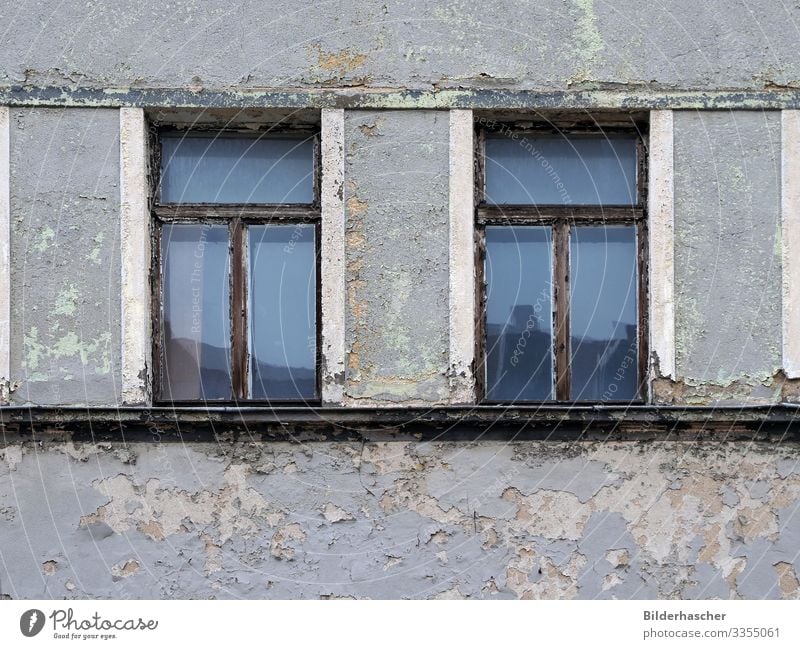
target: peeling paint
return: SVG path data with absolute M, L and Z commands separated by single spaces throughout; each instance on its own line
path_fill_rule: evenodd
M 346 164 L 345 168 L 346 252 L 347 350 L 345 385 L 346 403 L 365 405 L 441 403 L 448 400 L 449 382 L 447 371 L 449 348 L 447 260 L 449 230 L 446 173 L 449 163 L 449 120 L 433 111 L 417 114 L 396 112 L 354 112 L 345 114 Z M 410 132 L 418 134 L 411 140 L 407 139 Z M 384 178 L 393 179 L 390 188 Z
M 120 328 L 119 215 L 119 116 L 116 110 L 74 109 L 65 112 L 59 109 L 10 110 L 13 123 L 10 140 L 10 163 L 12 170 L 10 189 L 11 210 L 17 217 L 12 221 L 11 256 L 15 261 L 11 270 L 11 341 L 10 384 L 14 384 L 12 403 L 58 404 L 83 403 L 119 403 Z M 104 271 L 96 272 L 105 263 L 111 264 Z
M 347 48 L 332 52 L 325 52 L 317 45 L 315 48 L 317 52 L 319 66 L 323 70 L 334 73 L 339 77 L 345 76 L 363 65 L 367 58 L 366 54 L 357 53 Z
M 53 440 L 41 448 L 13 437 L 6 440 L 2 457 L 15 468 L 9 473 L 0 462 L 0 495 L 37 465 L 52 477 L 52 485 L 71 479 L 80 496 L 34 481 L 16 506 L 0 498 L 0 514 L 6 512 L 0 538 L 9 572 L 3 582 L 15 598 L 33 594 L 35 575 L 46 574 L 48 597 L 109 597 L 123 587 L 141 597 L 155 597 L 166 587 L 173 596 L 268 597 L 658 598 L 663 597 L 798 597 L 796 550 L 800 527 L 795 505 L 800 499 L 800 462 L 796 443 L 663 442 L 657 445 L 629 442 L 395 443 L 328 443 L 305 446 L 284 442 L 175 445 L 138 442 L 100 445 Z M 44 534 L 31 538 L 31 549 L 10 542 L 23 522 L 40 518 L 55 526 L 71 562 L 67 567 Z M 108 574 L 75 581 L 93 570 L 76 551 L 91 538 L 108 562 Z M 48 507 L 61 513 L 55 518 L 44 514 Z M 122 450 L 138 459 L 128 464 Z
M 686 402 L 717 402 L 761 403 L 780 400 L 781 387 L 774 377 L 781 369 L 781 255 L 773 240 L 780 224 L 780 116 L 777 112 L 737 113 L 715 112 L 679 112 L 674 115 L 675 203 L 675 317 L 676 377 L 686 386 Z
M 583 75 L 589 74 L 591 67 L 595 62 L 599 54 L 605 47 L 604 41 L 598 26 L 598 20 L 595 11 L 594 0 L 573 0 L 573 4 L 580 13 L 574 36 L 580 45 L 579 54 L 587 68 L 583 71 Z
M 241 6 L 234 20 L 208 20 L 208 16 L 230 16 L 230 6 L 219 0 L 207 0 L 205 12 L 181 11 L 181 18 L 163 26 L 155 13 L 147 11 L 116 15 L 110 20 L 107 12 L 60 6 L 53 0 L 46 0 L 33 11 L 15 15 L 0 51 L 0 81 L 4 86 L 90 88 L 112 100 L 116 95 L 158 87 L 185 89 L 187 97 L 216 89 L 232 93 L 275 87 L 290 96 L 325 83 L 333 75 L 343 87 L 365 81 L 378 88 L 426 89 L 454 78 L 453 87 L 477 87 L 482 75 L 498 77 L 507 88 L 560 89 L 584 66 L 584 57 L 594 55 L 593 78 L 600 82 L 705 90 L 792 89 L 800 77 L 790 25 L 798 22 L 800 10 L 792 5 L 782 10 L 751 12 L 747 6 L 732 4 L 722 13 L 713 5 L 694 7 L 694 19 L 674 29 L 674 7 L 631 1 L 622 12 L 589 0 L 556 0 L 488 6 L 464 2 L 443 4 L 437 1 L 368 3 L 335 2 L 319 7 L 310 3 L 275 0 L 268 15 L 261 4 Z M 278 20 L 271 31 L 268 52 L 260 38 L 248 38 L 242 26 L 261 29 L 271 20 Z M 182 43 L 181 62 L 165 66 L 174 43 Z M 162 37 L 143 48 L 138 34 L 160 30 Z M 208 42 L 229 44 L 209 55 Z M 37 47 L 31 47 L 32 34 L 37 36 Z M 762 34 L 771 35 L 766 45 Z
M 19 13 L 0 48 L 0 103 L 9 104 L 10 362 L 0 377 L 0 400 L 16 404 L 0 446 L 0 598 L 204 597 L 349 598 L 799 598 L 800 450 L 783 434 L 797 427 L 790 404 L 771 418 L 776 403 L 800 404 L 800 380 L 783 365 L 781 331 L 785 233 L 781 231 L 780 108 L 800 108 L 796 47 L 779 12 L 761 12 L 757 31 L 747 8 L 697 7 L 697 18 L 682 31 L 655 28 L 672 22 L 668 8 L 632 2 L 624 15 L 592 0 L 545 0 L 498 13 L 469 3 L 341 3 L 315 8 L 315 34 L 309 35 L 307 6 L 276 6 L 280 21 L 266 57 L 262 41 L 243 37 L 240 24 L 263 25 L 263 8 L 243 7 L 240 20 L 205 25 L 192 16 L 164 27 L 162 43 L 183 43 L 180 66 L 163 66 L 164 47 L 142 48 L 127 14 L 111 25 L 76 6 L 53 12 L 43 31 L 36 12 Z M 459 422 L 470 407 L 474 313 L 453 329 L 454 304 L 474 303 L 471 283 L 454 283 L 462 299 L 452 301 L 451 280 L 472 265 L 472 111 L 636 111 L 674 108 L 674 151 L 658 137 L 653 116 L 649 135 L 664 164 L 658 187 L 665 219 L 651 244 L 675 250 L 674 283 L 661 303 L 675 330 L 653 348 L 653 402 L 680 408 L 513 411 L 499 433 L 486 421 L 499 412 L 476 407 L 467 426 Z M 336 262 L 323 268 L 323 318 L 323 411 L 275 409 L 269 428 L 243 411 L 182 413 L 169 423 L 162 412 L 117 407 L 148 402 L 147 279 L 146 222 L 145 115 L 180 106 L 184 126 L 204 107 L 245 127 L 296 111 L 321 116 L 323 248 Z M 572 440 L 521 441 L 533 418 L 547 436 L 562 416 Z M 76 409 L 103 406 L 105 441 Z M 639 443 L 597 438 L 635 426 Z M 124 345 L 119 333 L 135 320 L 137 346 Z M 32 419 L 24 437 L 15 433 L 21 410 Z M 451 248 L 455 212 L 462 217 L 459 242 Z M 232 46 L 209 54 L 208 36 Z M 743 429 L 747 443 L 725 441 Z M 769 420 L 769 442 L 756 433 Z M 459 413 L 439 405 L 466 403 Z M 42 47 L 28 46 L 33 29 Z M 49 406 L 50 421 L 35 420 Z M 207 11 L 228 7 L 211 0 Z
M 111 573 L 114 579 L 126 579 L 137 573 L 141 566 L 138 561 L 134 559 L 130 559 L 122 563 L 114 566 L 111 568 Z

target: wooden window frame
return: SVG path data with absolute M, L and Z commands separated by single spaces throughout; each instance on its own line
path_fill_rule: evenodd
M 219 405 L 306 405 L 317 406 L 321 404 L 322 368 L 321 335 L 322 330 L 321 303 L 321 135 L 319 126 L 280 128 L 269 124 L 258 130 L 195 125 L 190 129 L 178 129 L 168 126 L 151 126 L 149 133 L 150 167 L 152 177 L 150 202 L 153 227 L 151 232 L 153 317 L 152 322 L 153 355 L 152 359 L 154 404 L 159 405 L 195 405 L 199 403 Z M 173 224 L 198 224 L 227 225 L 229 229 L 230 274 L 229 279 L 232 399 L 171 400 L 164 395 L 163 374 L 162 324 L 164 320 L 162 282 L 161 236 L 163 226 Z M 248 305 L 247 246 L 245 240 L 245 229 L 248 225 L 313 225 L 315 229 L 316 316 L 315 339 L 315 395 L 310 398 L 268 400 L 248 398 L 250 359 L 248 330 Z M 311 203 L 161 203 L 161 139 L 167 136 L 196 137 L 280 137 L 299 136 L 313 137 L 313 199 Z
M 647 124 L 632 120 L 630 126 L 604 126 L 596 121 L 562 128 L 551 124 L 517 126 L 513 123 L 480 120 L 476 125 L 475 144 L 475 228 L 477 333 L 476 338 L 476 394 L 478 403 L 490 405 L 514 403 L 521 404 L 573 404 L 600 403 L 610 405 L 647 403 L 648 397 L 648 265 L 647 216 Z M 570 227 L 581 225 L 634 225 L 636 230 L 637 264 L 637 358 L 638 384 L 636 398 L 621 400 L 571 399 L 571 364 L 569 303 Z M 552 303 L 554 400 L 495 400 L 487 398 L 486 306 L 487 292 L 485 272 L 486 250 L 485 229 L 487 225 L 543 225 L 552 227 L 552 276 L 553 288 Z M 490 204 L 485 199 L 485 146 L 487 137 L 497 132 L 511 134 L 518 138 L 548 135 L 599 137 L 615 134 L 634 136 L 637 142 L 637 203 L 633 205 L 546 205 Z

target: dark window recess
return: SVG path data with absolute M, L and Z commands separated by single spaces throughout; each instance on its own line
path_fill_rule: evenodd
M 160 308 L 156 336 L 157 397 L 170 402 L 217 401 L 289 402 L 318 400 L 319 219 L 317 169 L 318 136 L 313 131 L 289 135 L 211 133 L 163 134 L 153 143 L 160 176 L 155 198 L 157 272 L 155 291 Z
M 504 125 L 478 132 L 478 206 L 477 213 L 481 311 L 479 356 L 483 369 L 479 381 L 484 402 L 535 402 L 556 401 L 627 402 L 643 400 L 646 362 L 645 192 L 646 188 L 644 139 L 639 128 L 566 132 L 513 129 Z

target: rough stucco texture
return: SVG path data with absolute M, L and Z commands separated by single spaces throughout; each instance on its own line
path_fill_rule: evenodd
M 656 598 L 798 598 L 800 567 L 800 471 L 794 447 L 770 444 L 601 442 L 597 443 L 335 443 L 117 444 L 83 445 L 66 439 L 24 444 L 10 437 L 0 453 L 0 597 L 27 598 L 139 597 L 279 597 Z
M 449 388 L 446 376 L 448 360 L 448 203 L 449 121 L 447 112 L 426 111 L 345 112 L 346 306 L 346 398 L 351 402 L 377 401 L 410 403 L 447 401 Z
M 2 0 L 0 11 L 7 25 L 0 47 L 0 84 L 163 87 L 270 87 L 359 86 L 424 88 L 439 87 L 569 88 L 592 87 L 598 84 L 676 88 L 764 88 L 800 82 L 800 60 L 796 55 L 796 36 L 787 26 L 800 22 L 800 7 L 792 3 L 749 3 L 738 0 L 710 3 L 681 0 L 660 4 L 639 0 L 632 2 L 598 2 L 594 0 L 496 0 L 488 5 L 460 0 L 387 0 L 383 2 L 324 2 L 273 0 L 269 2 L 231 3 L 226 0 L 178 0 L 163 8 L 162 3 L 107 0 L 72 3 L 44 0 L 33 10 L 28 5 Z
M 770 112 L 676 112 L 674 117 L 675 195 L 675 260 L 676 354 L 679 379 L 692 386 L 699 400 L 736 401 L 771 401 L 780 400 L 780 382 L 772 379 L 781 368 L 780 112 Z
M 120 337 L 119 222 L 119 111 L 103 109 L 14 109 L 11 114 L 10 135 L 11 209 L 11 378 L 20 384 L 12 399 L 15 403 L 65 404 L 117 402 Z

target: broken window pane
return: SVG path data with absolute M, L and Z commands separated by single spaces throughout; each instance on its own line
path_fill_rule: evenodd
M 578 400 L 630 400 L 637 397 L 638 376 L 637 351 L 637 268 L 636 235 L 634 226 L 584 226 L 572 228 L 570 244 L 570 315 L 572 398 Z
M 311 137 L 267 137 L 253 138 L 216 135 L 212 137 L 192 136 L 165 136 L 161 138 L 162 150 L 161 203 L 311 203 L 313 199 L 314 143 Z
M 486 137 L 486 201 L 495 204 L 574 205 L 632 205 L 637 203 L 636 180 L 636 139 L 630 136 L 610 135 L 606 137 L 520 135 L 515 138 L 502 135 Z
M 487 399 L 497 401 L 528 400 L 545 400 L 553 398 L 553 352 L 552 333 L 551 228 L 536 226 L 486 226 L 486 327 Z
M 161 238 L 163 305 L 162 351 L 163 357 L 162 380 L 162 393 L 167 400 L 209 400 L 230 399 L 232 395 L 230 364 L 229 240 L 228 227 L 223 225 L 195 224 L 167 225 L 163 226 Z
M 316 376 L 316 257 L 315 226 L 306 224 L 249 226 L 249 238 L 250 306 L 249 310 L 251 398 L 275 400 L 314 399 L 317 393 Z

